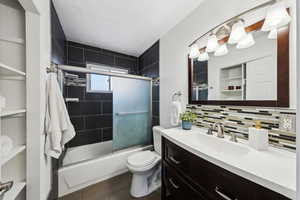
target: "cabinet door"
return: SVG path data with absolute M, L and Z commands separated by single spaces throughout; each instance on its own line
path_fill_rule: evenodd
M 170 167 L 165 163 L 163 163 L 164 177 L 163 183 L 165 187 L 166 191 L 164 195 L 166 199 L 171 200 L 182 200 L 186 199 L 191 200 L 206 200 L 206 198 L 204 198 L 202 194 L 192 188 L 187 182 L 182 179 L 172 167 Z

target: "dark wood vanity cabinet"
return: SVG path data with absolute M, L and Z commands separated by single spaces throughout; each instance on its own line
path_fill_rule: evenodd
M 261 186 L 213 164 L 195 155 L 176 145 L 163 137 L 162 144 L 162 154 L 163 158 L 162 169 L 163 180 L 162 193 L 162 200 L 242 200 L 288 200 L 288 198 Z

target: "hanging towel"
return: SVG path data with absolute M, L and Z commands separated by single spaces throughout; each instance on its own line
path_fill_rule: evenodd
M 49 73 L 46 84 L 46 109 L 45 124 L 46 138 L 45 149 L 45 153 L 50 156 L 58 159 L 64 148 L 64 145 L 74 137 L 76 133 L 72 124 L 69 117 L 63 97 L 57 81 L 57 77 L 55 73 Z
M 171 125 L 174 126 L 178 126 L 180 121 L 180 115 L 182 112 L 181 102 L 179 101 L 172 101 L 171 110 Z

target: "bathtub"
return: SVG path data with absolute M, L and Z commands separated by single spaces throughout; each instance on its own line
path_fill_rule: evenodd
M 63 162 L 63 167 L 58 170 L 58 196 L 61 197 L 84 188 L 97 183 L 113 177 L 124 173 L 128 171 L 126 164 L 128 156 L 132 154 L 140 151 L 152 149 L 154 145 L 132 147 L 127 149 L 102 155 L 102 153 L 108 151 L 112 151 L 110 144 L 106 144 L 106 149 L 102 144 L 101 146 L 93 145 L 88 145 L 84 147 L 69 149 Z M 100 153 L 98 157 L 95 158 L 95 153 Z M 96 150 L 97 147 L 101 149 Z M 88 159 L 92 157 L 95 159 Z M 84 158 L 85 161 L 81 160 Z

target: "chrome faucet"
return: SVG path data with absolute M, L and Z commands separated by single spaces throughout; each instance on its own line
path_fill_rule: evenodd
M 230 141 L 234 142 L 238 142 L 236 133 L 231 131 L 230 132 Z
M 217 137 L 222 138 L 224 138 L 224 127 L 222 123 L 221 122 L 217 122 L 213 124 L 213 128 L 211 129 L 217 129 Z

